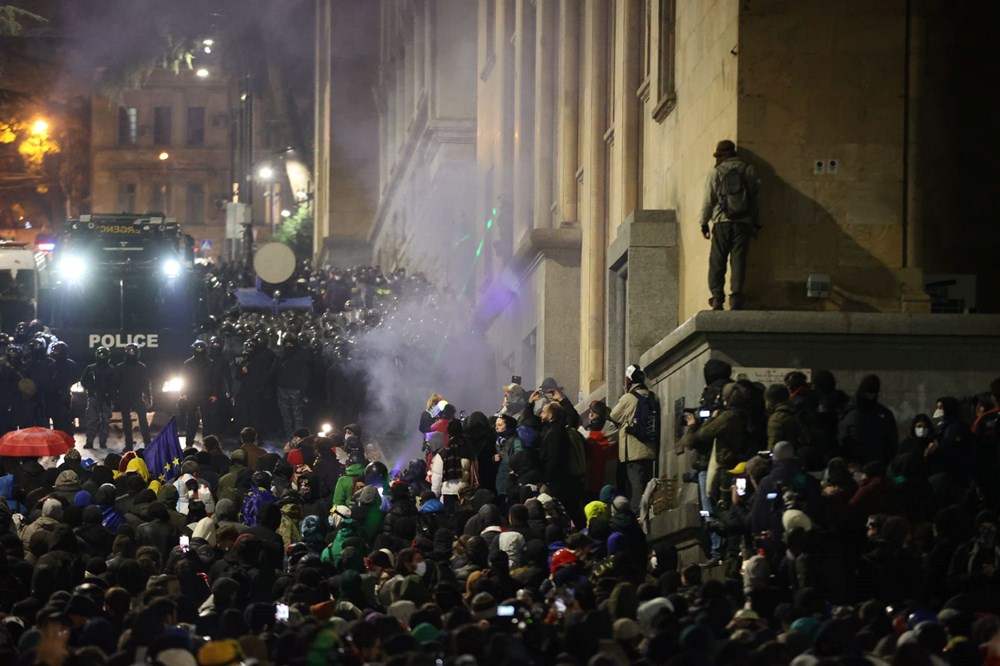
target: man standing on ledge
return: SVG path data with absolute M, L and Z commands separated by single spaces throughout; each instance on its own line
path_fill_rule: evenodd
M 759 229 L 758 183 L 753 167 L 737 157 L 735 144 L 729 140 L 718 141 L 715 153 L 716 165 L 709 174 L 700 222 L 702 235 L 712 241 L 709 262 L 709 286 L 712 296 L 709 303 L 713 310 L 722 310 L 725 302 L 725 276 L 727 258 L 732 264 L 730 310 L 743 309 L 742 289 L 746 270 L 747 255 L 751 237 L 755 237 Z

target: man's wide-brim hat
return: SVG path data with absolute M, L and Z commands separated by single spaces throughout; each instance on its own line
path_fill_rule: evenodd
M 729 140 L 723 140 L 718 142 L 713 156 L 718 157 L 735 154 L 736 150 L 736 147 L 733 141 Z

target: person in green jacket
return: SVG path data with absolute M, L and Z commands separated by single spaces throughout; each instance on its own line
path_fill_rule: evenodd
M 333 495 L 331 510 L 338 506 L 350 506 L 352 498 L 354 494 L 356 482 L 363 480 L 364 472 L 364 466 L 360 464 L 356 463 L 350 465 L 346 468 L 345 475 L 341 476 L 336 483 Z
M 781 441 L 788 441 L 797 447 L 805 443 L 803 429 L 793 409 L 788 388 L 782 384 L 772 384 L 765 392 L 765 407 L 769 414 L 767 426 L 768 450 L 773 450 L 775 445 Z
M 708 494 L 714 501 L 717 499 L 720 480 L 719 470 L 728 470 L 738 464 L 745 448 L 748 420 L 745 409 L 746 397 L 744 390 L 737 383 L 730 383 L 724 387 L 722 393 L 723 409 L 715 413 L 703 422 L 699 422 L 693 414 L 686 415 L 687 429 L 679 444 L 685 448 L 702 451 L 711 449 L 707 483 Z

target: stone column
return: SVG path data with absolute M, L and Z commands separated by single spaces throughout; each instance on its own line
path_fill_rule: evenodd
M 616 56 L 614 64 L 620 86 L 615 96 L 616 112 L 616 143 L 618 147 L 616 158 L 621 160 L 621 167 L 617 169 L 620 211 L 612 211 L 618 218 L 611 221 L 611 229 L 636 209 L 638 198 L 638 152 L 642 149 L 639 145 L 639 102 L 637 96 L 640 68 L 639 58 L 641 41 L 644 37 L 639 31 L 642 0 L 619 0 L 617 5 L 620 9 L 616 17 L 620 56 Z
M 558 135 L 558 154 L 557 167 L 558 189 L 556 201 L 558 207 L 556 217 L 560 226 L 579 226 L 577 197 L 578 191 L 577 170 L 579 166 L 578 152 L 580 105 L 579 41 L 581 37 L 579 26 L 580 3 L 576 0 L 559 0 L 557 70 L 558 95 L 556 101 L 558 112 L 556 131 Z
M 535 120 L 535 12 L 529 0 L 515 0 L 514 90 L 513 183 L 513 219 L 515 244 L 534 225 L 533 202 L 535 189 L 534 156 L 533 148 Z
M 534 161 L 535 182 L 534 187 L 534 227 L 547 227 L 552 225 L 553 186 L 555 165 L 557 158 L 554 116 L 555 97 L 556 51 L 558 11 L 557 0 L 536 0 L 535 61 L 536 65 L 535 84 Z

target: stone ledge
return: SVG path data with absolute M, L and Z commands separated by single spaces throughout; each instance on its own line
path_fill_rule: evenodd
M 1000 315 L 964 314 L 814 312 L 768 311 L 702 311 L 690 318 L 644 353 L 639 360 L 643 366 L 651 365 L 700 336 L 710 334 L 767 334 L 773 336 L 834 335 L 941 337 L 957 337 L 1000 338 Z
M 519 274 L 532 265 L 538 256 L 547 257 L 566 250 L 577 250 L 577 261 L 579 261 L 579 250 L 582 245 L 582 231 L 578 228 L 536 228 L 529 230 L 522 236 L 517 245 L 510 266 Z

